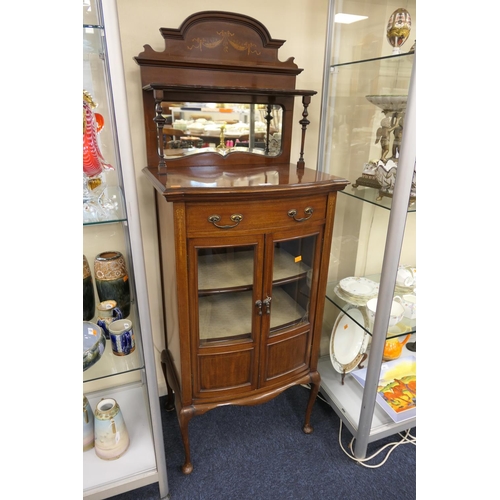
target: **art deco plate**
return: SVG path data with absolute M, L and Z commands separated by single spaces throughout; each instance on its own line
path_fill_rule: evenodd
M 365 325 L 365 320 L 360 310 L 356 308 L 353 308 L 348 311 L 350 316 L 345 313 L 341 313 L 337 319 L 332 330 L 330 342 L 330 356 L 332 364 L 335 370 L 341 374 L 348 373 L 356 368 L 362 360 L 363 356 L 367 349 L 369 341 L 369 336 L 366 332 L 360 325 Z
M 378 292 L 379 284 L 369 279 L 361 277 L 349 277 L 342 279 L 339 283 L 340 288 L 344 292 L 355 297 L 360 297 L 375 296 Z

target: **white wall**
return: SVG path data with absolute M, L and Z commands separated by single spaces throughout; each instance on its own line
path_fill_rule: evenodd
M 141 171 L 146 165 L 146 153 L 139 65 L 132 59 L 143 51 L 143 45 L 149 44 L 154 49 L 160 51 L 164 49 L 164 41 L 159 31 L 161 27 L 178 28 L 185 18 L 196 12 L 207 10 L 222 10 L 249 15 L 264 24 L 273 38 L 287 40 L 279 52 L 279 59 L 284 61 L 291 57 L 295 58 L 295 63 L 304 70 L 297 78 L 297 88 L 319 91 L 308 108 L 310 124 L 306 137 L 305 154 L 306 167 L 316 168 L 324 53 L 328 0 L 292 0 L 280 1 L 258 0 L 228 5 L 228 1 L 216 0 L 193 0 L 185 3 L 169 0 L 117 0 L 118 9 L 133 149 L 137 180 L 139 203 L 154 342 L 156 349 L 157 370 L 160 394 L 165 395 L 166 389 L 159 363 L 160 352 L 164 349 L 159 263 L 153 188 Z M 296 106 L 296 116 L 292 148 L 292 161 L 298 160 L 300 148 L 300 127 L 297 122 L 301 117 L 302 108 L 299 101 Z

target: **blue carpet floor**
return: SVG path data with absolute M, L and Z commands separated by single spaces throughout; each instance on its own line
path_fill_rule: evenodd
M 320 499 L 345 500 L 411 500 L 416 498 L 416 445 L 404 444 L 394 449 L 384 464 L 378 468 L 367 468 L 348 457 L 339 445 L 339 432 L 340 420 L 328 404 L 318 398 L 313 409 L 311 423 L 315 431 L 307 436 L 302 429 L 309 389 L 296 385 L 269 402 L 257 406 L 245 407 L 232 406 L 220 407 L 192 419 L 190 425 L 191 458 L 195 470 L 186 477 L 181 471 L 184 455 L 176 413 L 164 411 L 165 397 L 161 398 L 162 417 L 170 498 L 174 500 L 316 500 Z M 154 484 L 112 497 L 113 500 L 148 500 L 159 499 L 158 485 Z M 398 434 L 370 444 L 366 457 L 371 456 L 385 444 L 402 440 Z M 345 426 L 342 431 L 342 444 L 347 451 L 352 437 Z M 382 461 L 387 452 L 383 452 L 368 464 L 374 465 Z M 411 434 L 416 437 L 416 429 L 412 429 Z

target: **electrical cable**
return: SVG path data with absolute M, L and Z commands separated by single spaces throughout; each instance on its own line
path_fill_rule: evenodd
M 402 444 L 412 444 L 416 447 L 416 437 L 410 434 L 410 428 L 403 433 L 399 432 L 398 434 L 401 438 L 400 441 L 389 443 L 383 446 L 377 451 L 369 457 L 362 459 L 355 457 L 353 449 L 354 437 L 350 440 L 349 447 L 350 453 L 345 449 L 342 443 L 342 435 L 343 421 L 339 418 L 340 423 L 339 430 L 339 444 L 343 452 L 350 458 L 359 464 L 367 468 L 378 468 L 385 464 L 393 450 Z M 370 461 L 377 457 L 380 453 L 389 448 L 389 450 L 382 462 L 373 465 L 365 463 Z M 328 402 L 319 392 L 317 398 L 329 405 Z M 306 384 L 302 384 L 303 387 L 310 389 L 310 385 Z
M 339 437 L 339 443 L 341 448 L 347 456 L 362 466 L 369 468 L 378 468 L 385 464 L 392 452 L 399 446 L 403 444 L 412 444 L 416 446 L 416 437 L 410 434 L 410 428 L 404 433 L 397 433 L 403 438 L 399 441 L 387 444 L 382 447 L 372 455 L 364 459 L 359 459 L 354 456 L 353 445 L 355 438 L 353 437 L 349 444 L 349 447 L 351 454 L 346 450 L 342 444 L 341 433 L 342 435 L 342 421 L 340 418 Z M 387 449 L 388 447 L 389 449 L 384 459 L 380 463 L 372 465 L 364 463 L 372 460 L 376 457 L 383 451 Z

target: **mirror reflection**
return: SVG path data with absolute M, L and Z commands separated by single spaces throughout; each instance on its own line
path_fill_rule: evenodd
M 164 156 L 168 158 L 182 157 L 186 155 L 207 152 L 217 152 L 222 155 L 237 152 L 248 152 L 268 156 L 278 156 L 281 152 L 282 107 L 277 105 L 221 103 L 172 103 L 162 102 L 163 116 L 166 120 L 163 130 L 163 148 Z

